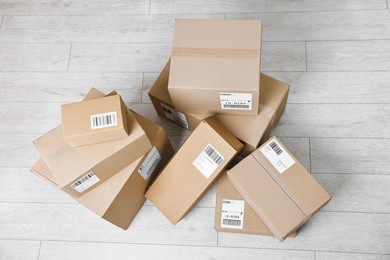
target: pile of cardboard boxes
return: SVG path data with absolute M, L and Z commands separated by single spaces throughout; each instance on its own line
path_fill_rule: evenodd
M 176 20 L 171 58 L 149 92 L 150 98 L 158 114 L 193 132 L 175 154 L 162 128 L 127 108 L 118 94 L 114 92 L 106 95 L 95 89 L 91 90 L 83 101 L 62 106 L 62 125 L 37 139 L 34 143 L 42 158 L 32 167 L 34 172 L 73 197 L 81 203 L 107 220 L 123 228 L 127 228 L 147 198 L 174 224 L 186 216 L 212 185 L 218 180 L 215 220 L 215 230 L 222 232 L 233 232 L 272 235 L 281 240 L 296 234 L 298 228 L 332 198 L 276 137 L 268 138 L 271 132 L 278 122 L 286 106 L 289 89 L 288 85 L 260 72 L 262 23 L 258 20 Z

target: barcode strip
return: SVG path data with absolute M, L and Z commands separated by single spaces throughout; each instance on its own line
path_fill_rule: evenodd
M 205 150 L 206 154 L 217 164 L 220 165 L 222 163 L 223 159 L 213 148 L 213 147 L 210 146 L 212 145 L 208 145 Z
M 225 104 L 224 103 L 223 108 L 243 108 L 248 109 L 251 107 L 248 105 L 237 105 Z
M 282 149 L 278 146 L 276 142 L 272 141 L 269 145 L 275 152 L 278 156 L 279 155 L 283 153 Z
M 235 226 L 241 226 L 241 220 L 235 220 L 227 219 L 223 219 L 223 223 L 224 225 Z
M 80 179 L 76 182 L 71 185 L 72 188 L 75 188 L 84 182 L 91 178 L 95 176 L 96 175 L 92 172 L 89 173 Z
M 116 112 L 110 112 L 108 113 L 92 115 L 91 116 L 91 121 L 92 123 L 91 128 L 94 129 L 99 128 L 108 127 L 112 126 L 117 125 L 117 116 Z

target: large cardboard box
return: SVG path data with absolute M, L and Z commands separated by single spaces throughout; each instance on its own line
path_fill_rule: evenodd
M 134 116 L 145 131 L 153 147 L 151 150 L 118 172 L 105 182 L 76 199 L 82 204 L 106 220 L 126 230 L 134 218 L 143 205 L 146 199 L 144 195 L 147 187 L 173 155 L 174 151 L 162 128 L 139 115 L 134 112 Z M 58 188 L 57 180 L 42 158 L 40 158 L 36 164 L 31 168 L 33 172 Z
M 233 168 L 227 172 L 229 180 L 244 198 L 256 213 L 278 239 L 282 241 L 289 235 L 297 230 L 303 224 L 315 213 L 328 203 L 331 197 L 324 189 L 310 174 L 302 165 L 286 148 L 276 137 L 273 137 L 249 156 L 245 158 Z
M 259 94 L 259 80 L 261 45 L 261 32 L 262 24 L 260 20 L 195 20 L 177 19 L 175 23 L 170 75 L 168 89 L 175 108 L 179 111 L 184 112 L 207 113 L 218 113 L 252 115 L 258 114 Z
M 172 224 L 176 224 L 181 219 L 190 211 L 223 171 L 228 164 L 243 146 L 238 140 L 213 118 L 207 118 L 200 123 L 156 179 L 146 193 L 146 197 L 165 215 Z
M 193 116 L 188 113 L 184 113 L 177 111 L 173 105 L 171 98 L 168 91 L 168 85 L 170 66 L 170 59 L 165 66 L 157 79 L 148 93 L 149 96 L 156 111 L 159 116 L 164 117 L 189 130 L 194 130 L 201 121 L 206 118 L 213 115 L 211 114 L 206 114 L 201 118 L 198 116 Z
M 127 112 L 127 108 L 119 95 L 112 95 L 110 96 L 104 97 L 67 104 L 61 105 L 63 136 L 67 143 L 72 147 L 77 146 L 113 140 L 120 138 L 124 138 L 128 136 Z
M 260 73 L 260 80 L 261 84 L 260 95 L 259 114 L 254 116 L 231 115 L 223 114 L 218 114 L 214 115 L 220 123 L 245 144 L 245 146 L 240 153 L 241 157 L 245 157 L 255 150 L 257 147 L 268 139 L 271 132 L 278 122 L 284 111 L 286 106 L 289 90 L 289 85 L 273 78 L 263 73 Z M 149 96 L 153 104 L 158 115 L 167 118 L 188 129 L 194 130 L 199 123 L 204 119 L 213 115 L 210 114 L 183 113 L 176 110 L 168 93 L 168 84 L 170 65 L 169 60 L 149 92 Z
M 78 197 L 84 194 L 105 181 L 122 169 L 127 166 L 152 148 L 149 140 L 144 131 L 135 118 L 134 114 L 129 111 L 126 112 L 128 127 L 131 134 L 125 138 L 99 143 L 75 147 L 69 146 L 63 137 L 62 126 L 57 127 L 34 141 L 34 145 L 56 178 L 59 187 L 73 196 Z
M 215 207 L 215 230 L 219 232 L 240 233 L 273 236 L 273 234 L 240 194 L 229 181 L 225 171 L 219 178 L 217 182 L 216 209 Z M 292 236 L 297 235 L 294 232 Z

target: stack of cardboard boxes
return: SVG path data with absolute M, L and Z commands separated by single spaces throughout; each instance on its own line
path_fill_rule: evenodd
M 172 53 L 171 58 L 149 92 L 150 98 L 158 114 L 171 120 L 193 132 L 146 192 L 146 196 L 174 225 L 186 215 L 217 178 L 218 180 L 215 226 L 216 231 L 272 235 L 282 241 L 288 236 L 295 236 L 297 229 L 312 215 L 326 204 L 332 198 L 313 178 L 277 138 L 268 139 L 271 132 L 278 122 L 286 106 L 289 89 L 288 85 L 260 72 L 261 42 L 261 21 L 255 20 L 236 21 L 204 20 L 176 20 Z
M 276 137 L 268 138 L 271 132 L 278 122 L 286 106 L 289 89 L 288 85 L 260 72 L 262 22 L 258 20 L 176 20 L 171 58 L 148 93 L 158 114 L 193 132 L 174 155 L 170 144 L 161 128 L 126 107 L 116 92 L 105 95 L 95 89 L 91 90 L 84 101 L 61 106 L 63 124 L 37 139 L 34 143 L 42 158 L 32 167 L 34 172 L 67 193 L 99 215 L 120 227 L 126 229 L 139 210 L 147 197 L 174 225 L 184 218 L 213 184 L 218 180 L 215 226 L 216 231 L 272 235 L 281 240 L 295 235 L 298 228 L 329 201 L 331 197 L 315 180 Z
M 173 149 L 162 128 L 127 108 L 118 94 L 112 93 L 107 96 L 95 89 L 91 89 L 83 101 L 62 106 L 62 125 L 55 128 L 33 142 L 41 157 L 31 170 L 55 186 L 61 189 L 103 218 L 124 229 L 128 227 L 146 200 L 144 194 L 149 184 L 173 154 Z

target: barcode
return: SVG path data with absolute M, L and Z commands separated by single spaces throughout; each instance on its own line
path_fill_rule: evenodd
M 223 159 L 213 148 L 211 145 L 208 145 L 205 149 L 206 154 L 217 164 L 220 165 L 222 163 Z
M 75 188 L 84 182 L 93 177 L 95 177 L 95 174 L 92 172 L 89 173 L 82 178 L 80 179 L 76 182 L 71 185 L 72 188 Z
M 235 226 L 241 226 L 241 220 L 235 220 L 227 219 L 223 219 L 223 223 L 224 225 Z
M 274 141 L 270 143 L 269 146 L 274 150 L 277 155 L 283 154 L 282 153 L 283 151 L 282 150 Z
M 91 129 L 94 129 L 108 127 L 117 125 L 117 115 L 115 111 L 113 112 L 105 113 L 93 115 L 91 115 Z
M 242 109 L 248 109 L 251 107 L 248 105 L 237 105 L 227 104 L 223 104 L 223 108 L 227 108 Z

